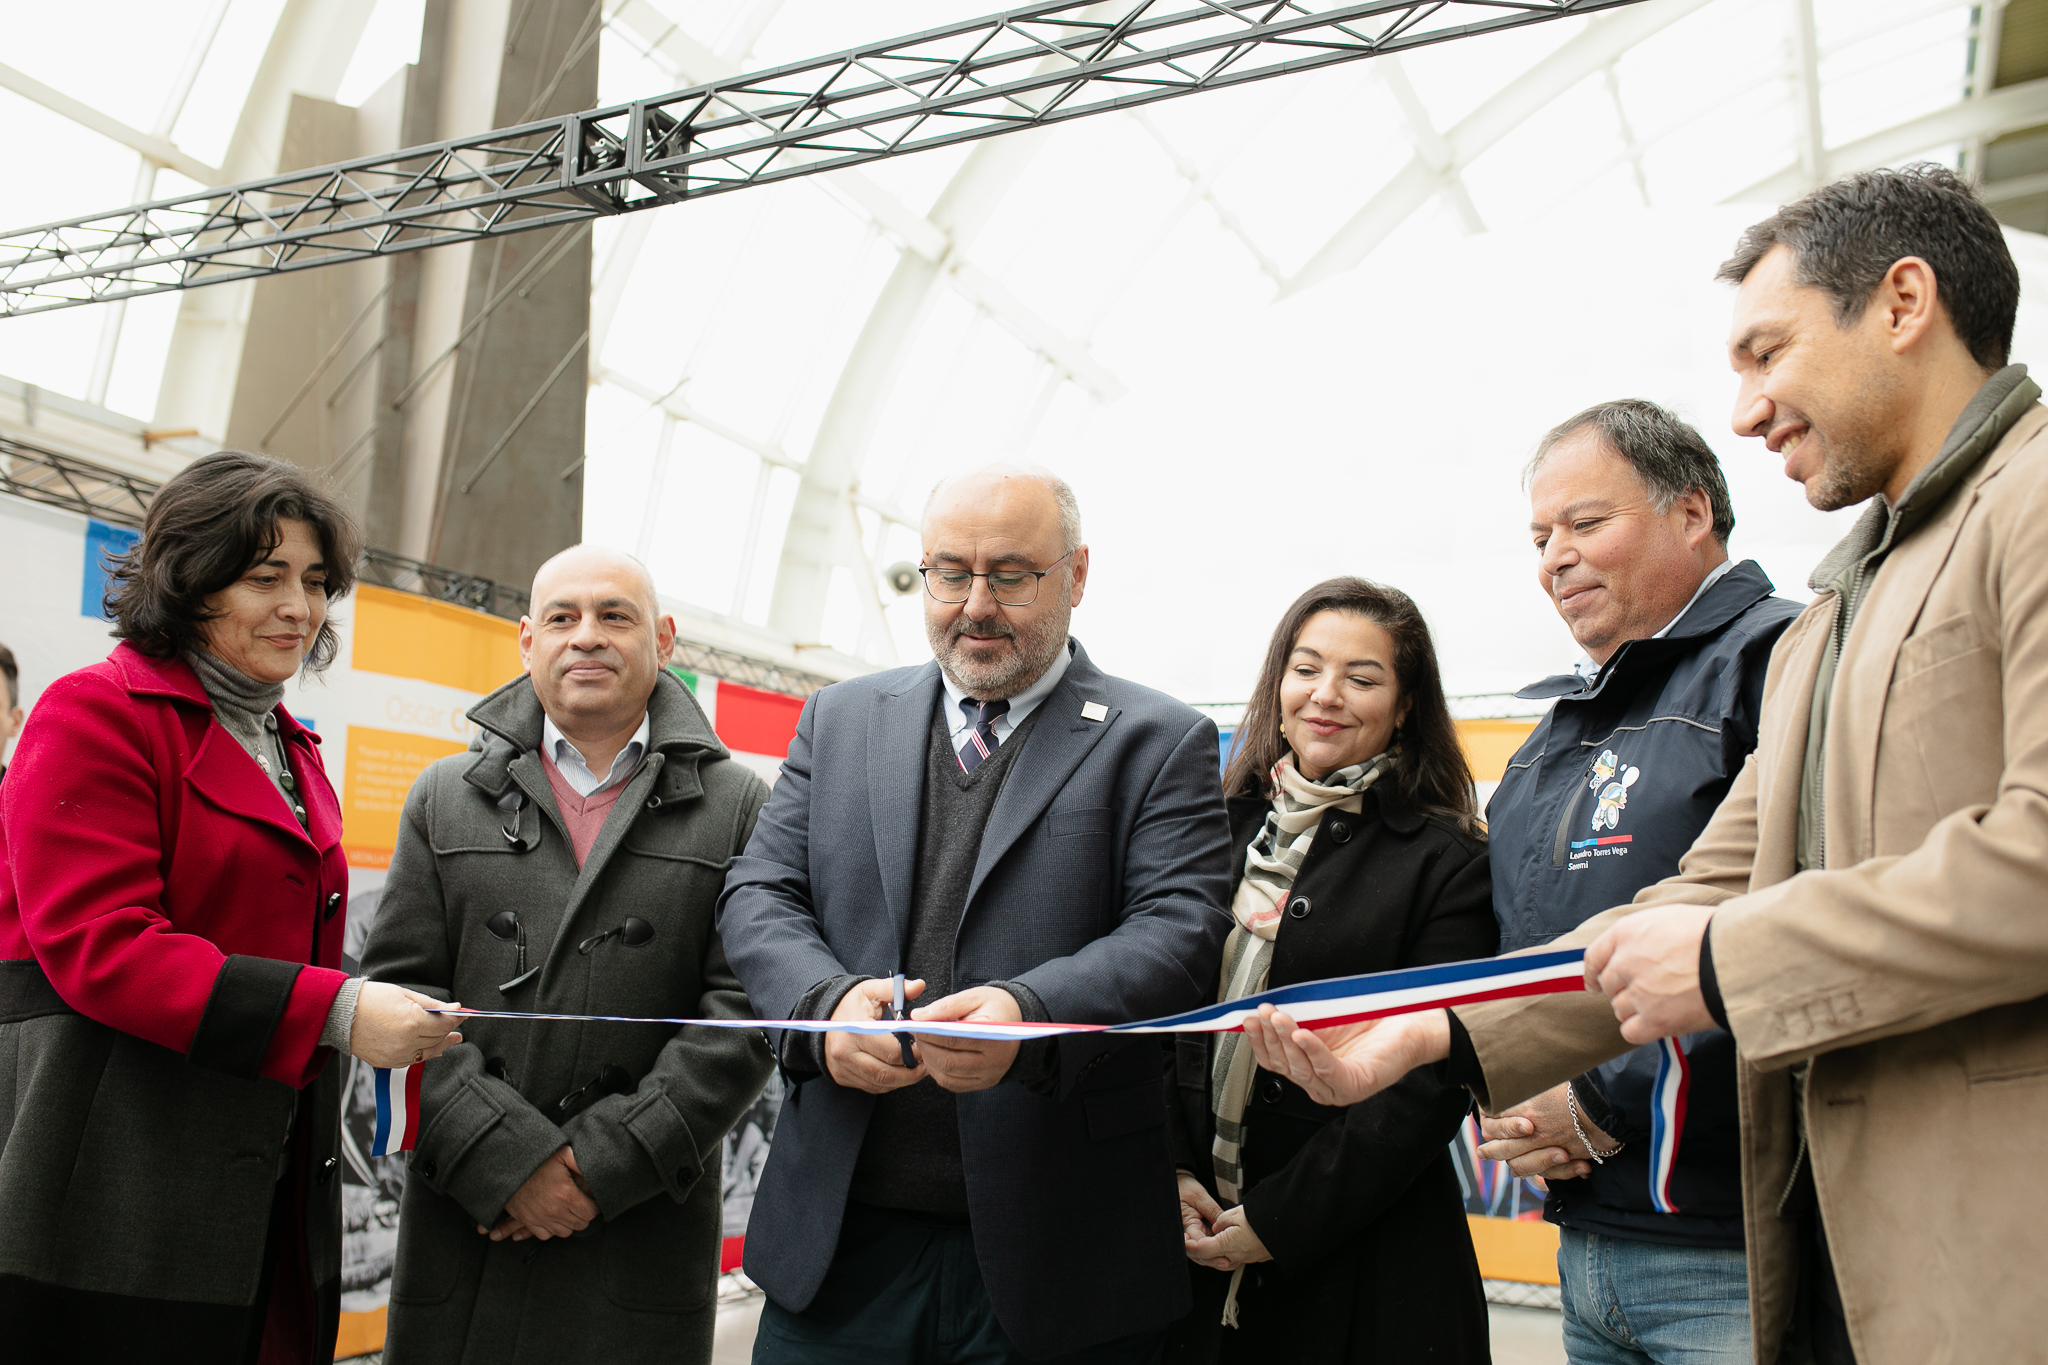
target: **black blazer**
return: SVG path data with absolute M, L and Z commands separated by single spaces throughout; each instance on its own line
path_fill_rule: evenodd
M 956 940 L 952 980 L 956 990 L 1000 980 L 1029 986 L 1057 1022 L 1123 1022 L 1195 1008 L 1212 992 L 1228 927 L 1229 837 L 1217 768 L 1217 734 L 1212 721 L 1167 696 L 1102 673 L 1076 645 L 1068 671 L 1045 701 L 988 822 Z M 1028 1355 L 1053 1356 L 1167 1324 L 1186 1312 L 1188 1294 L 1154 1037 L 1073 1035 L 1058 1039 L 1056 1083 L 1041 1095 L 1013 1081 L 958 1097 L 959 1130 L 974 1241 L 984 1280 L 1002 1326 Z M 936 663 L 836 683 L 807 701 L 781 777 L 726 882 L 718 923 L 727 955 L 762 1018 L 787 1018 L 816 983 L 841 974 L 888 976 L 904 963 L 929 732 L 943 695 Z M 812 1075 L 788 1093 L 749 1219 L 744 1267 L 779 1305 L 802 1312 L 832 1264 L 853 1170 L 875 1097 Z
M 1319 1106 L 1291 1082 L 1267 1072 L 1257 1076 L 1245 1117 L 1243 1207 L 1275 1261 L 1249 1268 L 1239 1294 L 1240 1329 L 1218 1333 L 1227 1275 L 1192 1265 L 1196 1307 L 1172 1337 L 1174 1359 L 1403 1360 L 1486 1360 L 1486 1309 L 1449 1147 L 1467 1111 L 1469 1096 L 1436 1066 L 1421 1068 L 1381 1095 L 1347 1109 Z M 1486 844 L 1447 820 L 1410 809 L 1385 785 L 1366 792 L 1361 814 L 1328 813 L 1294 883 L 1273 956 L 1268 986 L 1489 956 L 1497 948 Z M 1208 1038 L 1185 1034 L 1173 1040 L 1169 1105 L 1176 1162 L 1214 1191 Z M 1234 847 L 1233 884 L 1270 805 L 1264 798 L 1234 797 L 1228 801 Z

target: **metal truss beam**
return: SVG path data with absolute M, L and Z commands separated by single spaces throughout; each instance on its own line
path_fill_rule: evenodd
M 0 235 L 0 315 L 7 316 L 261 276 L 537 228 L 709 195 L 1456 39 L 1641 3 L 1626 0 L 1136 0 L 1117 18 L 1092 17 L 1090 0 L 1066 0 L 1007 12 L 662 96 Z
M 6 436 L 0 436 L 0 492 L 72 511 L 117 525 L 138 529 L 159 485 L 89 461 Z
M 525 614 L 529 601 L 528 591 L 481 577 L 375 548 L 365 548 L 360 565 L 360 577 L 363 582 L 429 597 L 516 622 Z

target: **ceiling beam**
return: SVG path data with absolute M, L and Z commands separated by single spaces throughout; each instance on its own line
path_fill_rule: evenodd
M 1890 164 L 1943 145 L 1993 138 L 2010 131 L 2048 123 L 2048 77 L 1987 93 L 1903 122 L 1824 152 L 1819 183 L 1825 183 L 1855 172 Z M 1784 203 L 1799 196 L 1807 187 L 1802 167 L 1795 162 L 1727 197 L 1724 202 Z
M 1587 78 L 1597 74 L 1634 47 L 1705 5 L 1709 0 L 1656 0 L 1591 19 L 1583 30 L 1490 97 L 1444 136 L 1450 173 L 1463 173 L 1479 156 Z M 1283 298 L 1354 267 L 1445 186 L 1445 173 L 1418 154 L 1375 194 L 1281 289 Z
M 908 251 L 943 269 L 947 281 L 1016 337 L 1097 398 L 1109 402 L 1123 395 L 1126 387 L 1079 342 L 1060 333 L 971 262 L 949 256 L 954 246 L 951 233 L 909 207 L 867 174 L 856 169 L 840 169 L 818 177 L 830 192 Z M 739 75 L 736 63 L 704 46 L 647 0 L 609 0 L 605 22 L 635 39 L 657 62 L 685 81 L 706 85 Z
M 1458 217 L 1467 234 L 1485 232 L 1485 226 L 1462 178 L 1449 144 L 1437 128 L 1408 77 L 1398 56 L 1389 56 L 1376 63 L 1374 68 L 1401 111 L 1404 129 L 1416 155 L 1443 179 L 1442 198 Z
M 1820 98 L 1819 49 L 1813 0 L 1791 0 L 1792 73 L 1794 86 L 1795 138 L 1800 169 L 1806 180 L 1806 189 L 1813 189 L 1824 183 L 1825 145 Z
M 0 63 L 0 86 L 69 120 L 133 150 L 157 166 L 171 169 L 205 187 L 220 184 L 223 178 L 219 170 L 184 152 L 166 137 L 136 129 L 12 67 Z

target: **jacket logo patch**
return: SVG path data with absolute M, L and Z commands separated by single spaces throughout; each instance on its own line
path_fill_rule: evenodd
M 1576 869 L 1586 866 L 1585 858 L 1625 855 L 1626 848 L 1612 846 L 1630 844 L 1633 836 L 1625 834 L 1600 834 L 1599 831 L 1616 829 L 1628 801 L 1628 791 L 1640 778 L 1640 770 L 1632 766 L 1625 767 L 1610 748 L 1601 752 L 1594 762 L 1587 783 L 1588 789 L 1595 793 L 1595 807 L 1590 822 L 1595 837 L 1570 842 L 1572 866 Z
M 1627 807 L 1627 792 L 1639 779 L 1641 770 L 1632 766 L 1622 769 L 1612 750 L 1605 750 L 1596 761 L 1588 786 L 1597 793 L 1597 803 L 1591 819 L 1591 827 L 1595 830 L 1618 828 L 1621 812 Z

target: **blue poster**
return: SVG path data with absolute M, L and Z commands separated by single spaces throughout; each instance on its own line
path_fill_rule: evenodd
M 84 544 L 84 561 L 82 578 L 81 615 L 108 620 L 103 609 L 104 598 L 111 584 L 108 563 L 129 551 L 140 539 L 140 531 L 106 523 L 96 519 L 89 519 Z

